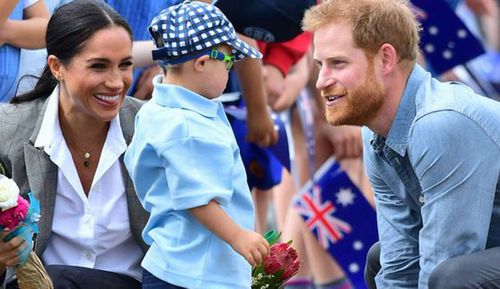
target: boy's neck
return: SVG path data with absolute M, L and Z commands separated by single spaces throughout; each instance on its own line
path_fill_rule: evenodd
M 205 83 L 206 78 L 200 79 L 199 74 L 197 75 L 186 72 L 174 73 L 167 73 L 169 72 L 163 74 L 163 79 L 162 83 L 167 84 L 180 86 L 191 91 L 200 95 L 208 99 L 204 94 L 202 89 Z

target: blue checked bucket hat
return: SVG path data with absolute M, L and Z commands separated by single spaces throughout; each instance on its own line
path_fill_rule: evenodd
M 222 12 L 215 6 L 205 3 L 197 1 L 186 1 L 182 3 L 168 8 L 161 11 L 152 21 L 149 28 L 157 49 L 152 51 L 153 60 L 160 60 L 162 64 L 171 65 L 182 63 L 194 59 L 203 55 L 210 55 L 211 49 L 218 44 L 225 43 L 232 47 L 235 61 L 248 57 L 259 59 L 263 56 L 259 51 L 238 38 L 233 26 Z

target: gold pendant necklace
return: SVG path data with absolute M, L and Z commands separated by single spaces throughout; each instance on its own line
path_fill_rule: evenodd
M 68 138 L 65 139 L 68 145 L 68 147 L 70 146 L 74 149 L 76 149 L 78 155 L 83 155 L 83 163 L 84 167 L 88 168 L 90 165 L 90 160 L 93 154 L 92 152 L 97 148 L 98 142 L 96 142 L 92 148 L 87 151 L 82 150 L 79 146 L 70 139 Z
M 86 150 L 82 150 L 79 145 L 78 145 L 69 137 L 64 133 L 66 131 L 65 126 L 65 124 L 61 122 L 60 124 L 63 135 L 69 150 L 70 146 L 73 150 L 75 150 L 77 155 L 82 156 L 83 156 L 83 165 L 86 169 L 90 167 L 91 156 L 92 157 L 100 144 L 104 144 L 101 142 L 94 142 L 94 143 L 90 149 Z M 104 141 L 106 137 L 107 133 L 104 136 Z M 97 152 L 98 154 L 99 156 L 99 152 Z
M 84 155 L 84 163 L 83 163 L 85 167 L 89 167 L 90 163 L 89 162 L 91 155 L 89 152 L 86 152 Z

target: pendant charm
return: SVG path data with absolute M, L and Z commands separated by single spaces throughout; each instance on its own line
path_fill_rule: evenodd
M 91 154 L 88 152 L 87 151 L 84 155 L 85 161 L 84 159 L 84 163 L 83 163 L 85 167 L 89 167 L 89 161 Z

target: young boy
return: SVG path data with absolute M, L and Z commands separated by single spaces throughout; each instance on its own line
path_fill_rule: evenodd
M 142 107 L 136 118 L 134 137 L 125 155 L 125 162 L 134 183 L 137 194 L 145 209 L 150 212 L 150 218 L 143 232 L 143 238 L 151 246 L 143 261 L 143 288 L 158 288 L 249 289 L 251 284 L 251 266 L 259 263 L 268 252 L 270 246 L 263 237 L 253 231 L 254 221 L 254 210 L 240 153 L 230 126 L 221 104 L 212 100 L 221 94 L 227 83 L 228 73 L 234 61 L 246 57 L 259 58 L 262 54 L 237 38 L 233 26 L 217 7 L 197 1 L 188 1 L 164 10 L 153 19 L 150 30 L 158 49 L 153 52 L 153 59 L 159 60 L 164 70 L 164 75 L 155 77 L 153 98 Z

